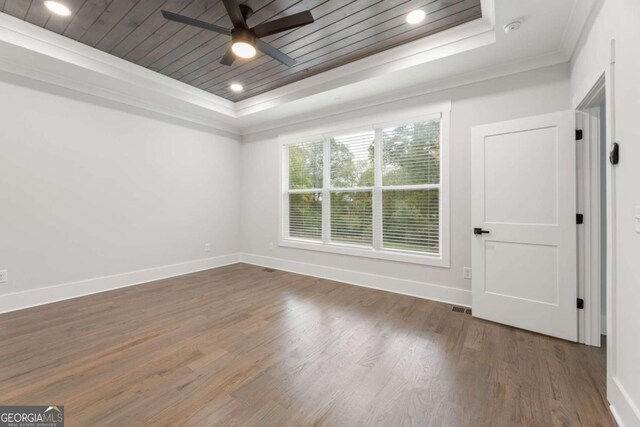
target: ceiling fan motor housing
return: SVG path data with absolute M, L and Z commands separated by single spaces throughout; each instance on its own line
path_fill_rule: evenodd
M 255 46 L 256 42 L 256 38 L 252 31 L 248 29 L 242 28 L 235 28 L 231 30 L 232 34 L 232 42 L 234 43 L 243 42 Z
M 298 28 L 313 23 L 314 19 L 312 13 L 308 10 L 303 11 L 265 22 L 260 23 L 252 27 L 248 27 L 247 20 L 253 14 L 253 10 L 247 4 L 239 4 L 237 0 L 221 0 L 234 27 L 231 31 L 227 28 L 165 10 L 161 11 L 164 18 L 172 21 L 210 31 L 227 36 L 232 35 L 232 45 L 222 57 L 220 63 L 227 66 L 231 66 L 237 57 L 245 59 L 253 58 L 258 50 L 290 68 L 296 65 L 296 61 L 280 50 L 260 38 L 269 36 Z

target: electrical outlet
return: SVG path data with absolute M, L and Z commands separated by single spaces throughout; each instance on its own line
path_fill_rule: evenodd
M 472 277 L 472 269 L 469 267 L 464 267 L 463 270 L 463 278 L 466 279 L 471 279 Z
M 0 270 L 0 283 L 3 283 L 8 282 L 8 270 Z
M 269 250 L 272 251 L 274 250 L 275 246 L 273 242 L 270 242 L 269 245 Z
M 210 243 L 206 243 L 204 246 L 204 250 L 205 252 L 209 252 L 211 251 L 211 247 Z
M 636 233 L 640 233 L 640 205 L 637 205 L 636 208 L 634 220 L 635 220 L 635 229 Z

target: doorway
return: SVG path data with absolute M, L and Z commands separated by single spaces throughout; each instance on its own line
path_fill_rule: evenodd
M 582 139 L 577 142 L 577 200 L 578 212 L 583 215 L 577 219 L 583 223 L 578 229 L 578 298 L 582 301 L 583 309 L 579 311 L 578 323 L 579 327 L 578 341 L 585 344 L 599 347 L 603 344 L 602 337 L 606 335 L 607 327 L 606 317 L 607 309 L 607 252 L 608 216 L 607 207 L 608 189 L 607 168 L 608 162 L 607 101 L 604 75 L 578 108 L 576 119 L 576 128 L 582 131 Z

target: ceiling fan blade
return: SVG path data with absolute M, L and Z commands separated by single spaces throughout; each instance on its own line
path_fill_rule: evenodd
M 168 11 L 162 10 L 162 14 L 165 19 L 188 25 L 197 27 L 219 33 L 220 34 L 231 36 L 231 31 L 225 28 L 202 21 L 181 15 L 173 13 Z
M 220 64 L 226 65 L 227 66 L 231 66 L 235 60 L 236 58 L 235 54 L 232 51 L 230 47 L 222 58 L 220 62 Z
M 239 5 L 236 0 L 223 0 L 223 3 L 228 14 L 235 29 L 236 28 L 248 28 Z
M 256 46 L 258 50 L 289 67 L 292 67 L 298 63 L 290 57 L 276 48 L 265 42 L 257 38 L 256 42 Z
M 256 25 L 252 29 L 257 37 L 264 37 L 281 32 L 309 24 L 314 22 L 314 18 L 310 11 L 305 11 Z

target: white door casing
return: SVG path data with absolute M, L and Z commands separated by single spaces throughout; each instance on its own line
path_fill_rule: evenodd
M 566 111 L 474 127 L 472 133 L 472 225 L 490 233 L 472 236 L 472 262 L 474 277 L 472 285 L 473 315 L 477 317 L 573 341 L 577 340 L 576 170 L 575 111 Z

